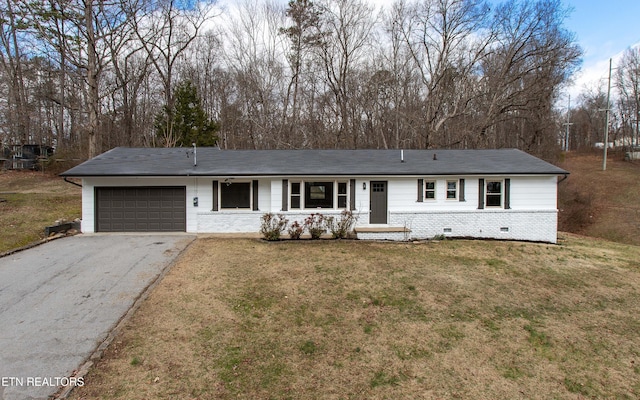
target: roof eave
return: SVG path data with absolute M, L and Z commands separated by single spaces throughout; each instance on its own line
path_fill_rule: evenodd
M 201 173 L 163 174 L 133 174 L 129 173 L 123 174 L 71 174 L 63 173 L 58 175 L 61 177 L 78 178 L 123 177 L 129 178 L 138 177 L 198 177 L 221 176 L 237 177 L 256 176 L 271 177 L 269 176 L 288 177 L 327 176 L 356 177 L 379 176 L 518 176 L 560 176 L 571 174 L 567 171 L 530 172 L 514 171 L 516 172 L 497 172 L 493 171 L 479 172 L 468 172 L 460 171 L 443 173 L 441 172 L 410 172 L 396 173 L 380 172 L 358 173 L 262 173 L 223 173 L 210 171 Z

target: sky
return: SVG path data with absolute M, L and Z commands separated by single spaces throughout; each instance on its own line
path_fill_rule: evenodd
M 565 22 L 567 29 L 575 33 L 577 42 L 583 49 L 584 53 L 581 71 L 575 77 L 575 84 L 568 91 L 573 99 L 586 87 L 597 85 L 600 80 L 605 86 L 608 77 L 609 59 L 613 58 L 613 68 L 626 49 L 635 45 L 640 45 L 640 1 L 636 0 L 563 0 L 564 4 L 574 9 Z
M 572 10 L 565 21 L 565 27 L 576 35 L 576 40 L 583 50 L 583 62 L 579 72 L 574 77 L 574 83 L 561 98 L 570 95 L 574 101 L 585 88 L 592 88 L 600 85 L 606 89 L 609 63 L 609 59 L 613 58 L 613 69 L 624 52 L 629 47 L 640 46 L 640 0 L 560 0 L 562 4 L 568 7 Z M 377 6 L 387 6 L 394 0 L 365 0 Z M 220 4 L 234 4 L 244 0 L 219 0 Z M 275 0 L 285 5 L 289 0 Z M 489 0 L 495 4 L 502 0 Z

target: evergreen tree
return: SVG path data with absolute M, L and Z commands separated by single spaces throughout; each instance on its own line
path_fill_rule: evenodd
M 165 146 L 169 147 L 173 145 L 180 147 L 185 146 L 190 146 L 194 143 L 198 146 L 215 146 L 218 139 L 217 135 L 218 127 L 216 123 L 207 116 L 203 108 L 195 86 L 188 80 L 179 84 L 175 90 L 175 100 L 173 109 L 169 109 L 165 106 L 162 112 L 156 116 L 155 123 L 155 128 L 157 136 L 161 138 L 167 138 L 166 131 L 170 125 L 173 139 L 175 143 L 164 143 Z

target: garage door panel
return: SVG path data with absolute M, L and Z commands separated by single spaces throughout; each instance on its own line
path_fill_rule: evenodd
M 96 230 L 100 232 L 107 232 L 176 231 L 186 231 L 186 187 L 147 187 L 143 188 L 125 187 L 97 187 L 95 191 L 96 197 Z

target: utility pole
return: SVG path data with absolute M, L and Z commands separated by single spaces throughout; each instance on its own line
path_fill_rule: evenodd
M 574 124 L 570 122 L 570 111 L 571 113 L 570 106 L 570 93 L 569 96 L 568 100 L 567 117 L 567 122 L 562 125 L 566 125 L 565 142 L 564 140 L 563 146 L 564 150 L 568 152 L 570 148 L 570 144 L 569 133 L 570 135 L 569 127 Z
M 606 112 L 604 138 L 604 146 L 603 167 L 603 171 L 606 171 L 607 156 L 608 146 L 608 132 L 609 124 L 610 102 L 611 80 L 612 63 L 612 59 L 610 58 L 609 72 L 608 81 L 608 85 L 607 102 L 605 112 Z

